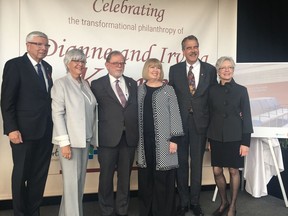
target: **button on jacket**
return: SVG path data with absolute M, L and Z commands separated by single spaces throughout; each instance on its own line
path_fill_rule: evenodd
M 244 134 L 253 133 L 249 98 L 247 90 L 245 87 L 238 84 L 232 79 L 231 82 L 227 83 L 224 85 L 219 84 L 211 87 L 209 93 L 209 102 L 210 122 L 207 136 L 211 139 L 218 141 L 224 142 L 241 141 Z M 249 146 L 249 143 L 242 143 L 245 145 Z

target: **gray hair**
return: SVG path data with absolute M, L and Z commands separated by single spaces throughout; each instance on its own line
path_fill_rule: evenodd
M 75 48 L 70 50 L 65 54 L 64 61 L 63 59 L 64 63 L 64 64 L 66 68 L 67 73 L 68 71 L 68 65 L 72 60 L 81 61 L 82 61 L 86 63 L 86 56 L 83 51 L 83 50 Z
M 199 42 L 196 36 L 192 35 L 190 35 L 186 37 L 182 40 L 181 44 L 182 50 L 183 52 L 185 49 L 185 42 L 189 40 L 195 40 L 197 43 L 199 47 Z
M 235 63 L 232 57 L 227 56 L 223 56 L 221 57 L 217 60 L 217 61 L 215 66 L 217 71 L 219 71 L 219 69 L 223 63 L 224 61 L 228 61 L 233 65 L 231 66 L 235 68 Z
M 47 39 L 48 41 L 48 37 L 45 33 L 38 31 L 35 31 L 31 32 L 27 35 L 26 40 L 26 42 L 31 42 L 31 40 L 35 37 L 42 37 Z

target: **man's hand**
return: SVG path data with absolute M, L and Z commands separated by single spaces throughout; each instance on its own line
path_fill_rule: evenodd
M 10 140 L 13 144 L 18 144 L 23 143 L 22 137 L 20 131 L 16 130 L 18 131 L 13 131 L 8 134 L 8 136 Z

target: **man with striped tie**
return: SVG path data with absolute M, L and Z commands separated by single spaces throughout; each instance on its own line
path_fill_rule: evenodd
M 105 64 L 108 74 L 96 80 L 92 81 L 91 88 L 98 102 L 99 118 L 99 137 L 98 158 L 100 166 L 99 188 L 98 193 L 99 203 L 101 211 L 101 215 L 115 215 L 128 215 L 131 168 L 134 160 L 134 155 L 138 140 L 138 121 L 137 98 L 137 84 L 135 80 L 123 75 L 125 66 L 125 59 L 121 52 L 117 51 L 113 51 L 107 56 Z M 116 201 L 114 206 L 113 179 L 115 169 L 117 172 L 117 184 Z

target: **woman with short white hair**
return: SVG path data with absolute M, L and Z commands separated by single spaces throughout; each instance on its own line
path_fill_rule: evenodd
M 236 83 L 233 78 L 235 66 L 234 60 L 230 57 L 225 56 L 218 59 L 216 65 L 217 72 L 220 80 L 219 84 L 212 86 L 209 90 L 209 99 L 208 99 L 210 115 L 210 121 L 207 136 L 210 142 L 211 156 L 211 164 L 213 168 L 214 179 L 219 190 L 221 201 L 221 205 L 214 211 L 213 216 L 221 216 L 228 210 L 228 216 L 232 216 L 236 215 L 236 203 L 240 182 L 239 168 L 244 167 L 244 157 L 248 154 L 249 150 L 251 135 L 253 131 L 249 99 L 248 93 L 246 88 Z M 230 182 L 231 200 L 229 204 L 226 192 L 226 180 L 223 171 L 223 167 L 228 167 L 230 176 Z
M 67 75 L 55 81 L 54 85 L 51 91 L 52 103 L 52 117 L 54 125 L 53 130 L 53 143 L 58 146 L 60 154 L 59 155 L 62 170 L 63 184 L 63 194 L 59 212 L 59 216 L 83 216 L 82 202 L 86 173 L 89 150 L 90 145 L 97 145 L 96 123 L 97 121 L 96 99 L 90 89 L 89 83 L 80 76 L 85 68 L 86 62 L 86 57 L 82 50 L 78 49 L 72 49 L 65 54 L 64 63 L 67 71 Z

